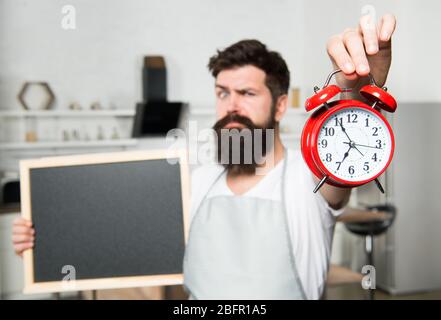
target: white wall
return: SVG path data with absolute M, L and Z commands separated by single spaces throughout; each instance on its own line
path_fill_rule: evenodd
M 143 55 L 161 54 L 165 56 L 168 69 L 169 100 L 185 100 L 197 107 L 211 106 L 213 102 L 213 81 L 206 68 L 209 58 L 218 49 L 244 38 L 258 38 L 283 54 L 292 68 L 299 63 L 300 33 L 302 14 L 302 2 L 284 0 L 275 2 L 250 0 L 242 1 L 211 1 L 204 0 L 176 1 L 166 0 L 156 1 L 134 0 L 127 1 L 89 0 L 58 1 L 50 0 L 1 0 L 0 5 L 0 108 L 17 108 L 16 94 L 22 81 L 34 79 L 45 79 L 51 84 L 58 98 L 56 107 L 65 108 L 71 100 L 78 100 L 85 106 L 98 99 L 105 104 L 112 102 L 118 107 L 133 107 L 141 97 L 141 68 Z M 61 28 L 61 7 L 66 4 L 73 4 L 76 8 L 77 30 L 65 30 Z
M 322 84 L 325 79 L 324 74 L 330 67 L 329 62 L 325 60 L 324 50 L 327 38 L 331 35 L 342 31 L 348 26 L 356 26 L 361 9 L 366 4 L 372 5 L 376 8 L 377 18 L 386 13 L 393 13 L 397 18 L 397 27 L 393 41 L 393 60 L 387 85 L 392 93 L 400 102 L 419 101 L 441 101 L 440 79 L 441 65 L 439 58 L 441 51 L 441 43 L 439 33 L 441 29 L 441 20 L 439 16 L 441 9 L 441 2 L 436 0 L 417 1 L 413 0 L 372 0 L 368 1 L 352 0 L 322 1 L 316 0 L 309 0 L 305 6 L 305 30 L 307 30 L 304 47 L 308 53 L 304 60 L 306 69 L 304 83 Z M 307 88 L 311 94 L 313 88 Z
M 408 0 L 370 1 L 339 0 L 331 1 L 280 0 L 276 1 L 252 0 L 233 1 L 197 0 L 178 1 L 168 0 L 74 0 L 70 1 L 50 0 L 0 0 L 0 108 L 20 108 L 15 95 L 25 80 L 47 80 L 57 95 L 57 108 L 66 108 L 71 101 L 77 100 L 86 106 L 97 99 L 107 106 L 110 102 L 117 107 L 132 108 L 141 96 L 141 65 L 143 55 L 161 54 L 166 57 L 169 76 L 169 100 L 187 100 L 195 107 L 210 107 L 213 103 L 212 80 L 206 68 L 207 60 L 216 50 L 244 38 L 258 38 L 280 52 L 286 59 L 293 75 L 293 85 L 299 85 L 306 90 L 303 98 L 312 92 L 312 85 L 322 83 L 330 68 L 325 46 L 327 37 L 357 23 L 362 5 L 369 3 L 375 6 L 379 15 L 391 11 L 398 16 L 398 27 L 394 42 L 394 60 L 389 83 L 390 90 L 402 101 L 422 100 L 426 101 L 441 100 L 441 91 L 437 90 L 441 68 L 438 58 L 441 47 L 437 33 L 441 28 L 441 19 L 437 16 L 441 9 L 441 2 L 435 0 L 415 1 Z M 61 29 L 62 5 L 71 4 L 76 8 L 77 30 Z

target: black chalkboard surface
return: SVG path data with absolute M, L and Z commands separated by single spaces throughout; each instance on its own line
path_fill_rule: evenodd
M 25 258 L 25 292 L 45 292 L 175 284 L 182 283 L 182 266 L 187 233 L 186 216 L 188 204 L 188 170 L 185 152 L 179 151 L 162 150 L 145 152 L 124 152 L 104 154 L 46 158 L 21 161 L 22 198 L 22 215 L 32 220 L 36 232 L 35 246 Z

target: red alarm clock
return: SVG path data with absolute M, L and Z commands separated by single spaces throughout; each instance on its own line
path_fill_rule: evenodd
M 329 85 L 332 77 L 342 70 L 334 70 L 328 77 L 322 89 L 314 88 L 315 94 L 306 100 L 305 104 L 306 112 L 316 109 L 307 121 L 303 129 L 301 139 L 301 147 L 303 158 L 312 172 L 320 181 L 314 189 L 315 194 L 325 182 L 336 187 L 348 188 L 360 186 L 374 180 L 383 194 L 384 190 L 377 178 L 386 170 L 392 160 L 395 144 L 392 128 L 380 111 L 395 112 L 397 105 L 396 101 L 387 91 L 386 87 L 381 88 L 377 86 L 373 77 L 369 74 L 370 84 L 362 87 L 359 92 L 371 105 L 357 100 L 338 100 L 330 102 L 330 99 L 343 92 L 351 92 L 351 88 L 341 88 L 336 85 Z

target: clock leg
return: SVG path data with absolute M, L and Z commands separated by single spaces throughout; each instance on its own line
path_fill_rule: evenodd
M 376 185 L 381 192 L 382 193 L 384 194 L 385 193 L 384 189 L 378 179 L 375 179 L 375 181 Z
M 315 193 L 319 190 L 326 181 L 328 178 L 328 176 L 324 176 L 316 186 L 313 191 Z

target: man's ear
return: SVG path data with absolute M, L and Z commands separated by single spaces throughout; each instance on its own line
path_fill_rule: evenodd
M 287 109 L 288 99 L 288 95 L 286 94 L 283 95 L 278 97 L 276 105 L 275 120 L 276 122 L 280 122 L 284 115 Z

